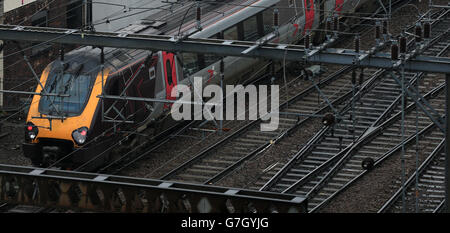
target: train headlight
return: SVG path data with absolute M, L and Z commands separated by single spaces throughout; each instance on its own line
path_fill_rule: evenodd
M 83 145 L 86 141 L 88 132 L 88 128 L 87 127 L 83 127 L 78 129 L 74 131 L 73 130 L 72 136 L 75 142 L 79 145 Z
M 25 127 L 25 137 L 26 141 L 31 141 L 35 139 L 36 139 L 37 136 L 39 131 L 37 126 L 30 122 L 28 122 Z

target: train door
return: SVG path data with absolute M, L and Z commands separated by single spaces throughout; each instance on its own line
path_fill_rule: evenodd
M 173 100 L 176 98 L 170 96 L 173 89 L 177 84 L 177 76 L 175 64 L 175 58 L 173 53 L 169 53 L 163 52 L 163 61 L 165 73 L 166 94 L 167 99 Z
M 177 70 L 176 66 L 175 57 L 173 53 L 162 52 L 164 71 L 165 77 L 166 95 L 166 99 L 171 100 L 175 100 L 176 98 L 171 96 L 172 91 L 175 87 L 177 84 Z M 166 105 L 164 106 L 168 106 L 170 105 Z

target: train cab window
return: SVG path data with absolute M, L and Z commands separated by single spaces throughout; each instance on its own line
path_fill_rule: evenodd
M 257 17 L 255 16 L 253 16 L 248 19 L 244 21 L 243 25 L 244 27 L 244 38 L 242 38 L 246 41 L 256 41 L 259 37 L 258 32 L 257 21 Z
M 263 21 L 264 35 L 266 35 L 274 31 L 273 24 L 273 8 L 269 8 L 263 12 Z
M 51 71 L 44 87 L 47 93 L 54 94 L 59 94 L 56 96 L 42 96 L 39 103 L 39 112 L 46 115 L 63 114 L 70 117 L 79 115 L 84 109 L 89 98 L 95 82 L 95 76 L 88 73 L 83 73 L 85 65 L 73 62 L 68 69 L 64 71 L 56 64 Z
M 168 84 L 170 87 L 173 83 L 172 76 L 172 66 L 169 59 L 168 61 L 167 59 L 166 64 L 167 76 L 167 80 Z
M 223 34 L 225 40 L 238 40 L 238 31 L 236 26 L 234 26 L 224 31 Z

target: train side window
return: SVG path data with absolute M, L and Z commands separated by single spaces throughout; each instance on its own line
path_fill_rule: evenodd
M 238 40 L 238 31 L 236 26 L 234 26 L 230 28 L 225 30 L 223 34 L 225 40 Z
M 183 72 L 185 78 L 192 74 L 196 73 L 200 68 L 199 67 L 198 61 L 197 58 L 197 54 L 193 53 L 182 53 Z
M 167 78 L 168 85 L 171 86 L 173 84 L 172 75 L 172 67 L 170 63 L 170 60 L 167 60 L 166 62 Z
M 264 35 L 266 35 L 274 31 L 273 24 L 273 8 L 267 8 L 263 13 L 263 21 Z
M 242 40 L 240 41 L 244 40 L 244 26 L 243 22 L 241 22 L 236 25 L 237 26 L 238 36 L 238 40 Z
M 263 37 L 265 35 L 264 32 L 263 16 L 262 12 L 261 12 L 256 15 L 257 19 L 257 29 L 259 38 Z
M 220 32 L 216 34 L 210 37 L 210 38 L 215 39 L 224 39 L 223 32 Z
M 259 37 L 258 32 L 257 17 L 255 16 L 253 16 L 244 21 L 243 26 L 244 24 L 244 38 L 242 38 L 246 41 L 256 41 Z
M 204 54 L 197 54 L 197 58 L 198 64 L 199 69 L 204 69 L 206 66 L 205 62 L 205 58 Z

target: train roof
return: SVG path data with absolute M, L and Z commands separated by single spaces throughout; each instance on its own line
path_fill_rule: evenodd
M 197 23 L 195 19 L 196 8 L 190 4 L 180 5 L 170 13 L 166 11 L 161 11 L 143 19 L 135 22 L 117 31 L 122 36 L 133 34 L 149 35 L 156 34 L 177 35 L 180 24 L 186 14 L 181 32 L 189 34 L 194 38 L 208 38 L 258 13 L 262 11 L 266 8 L 277 4 L 281 0 L 235 0 L 224 3 L 218 2 L 216 3 L 210 2 L 202 4 L 202 26 L 203 30 L 195 32 Z M 113 72 L 151 53 L 150 51 L 130 49 L 105 48 L 105 65 L 110 67 Z M 92 56 L 96 56 L 100 57 L 101 50 L 97 48 L 87 47 L 91 50 L 84 48 L 73 51 L 69 54 L 88 53 Z M 192 8 L 187 13 L 185 12 L 192 6 Z

